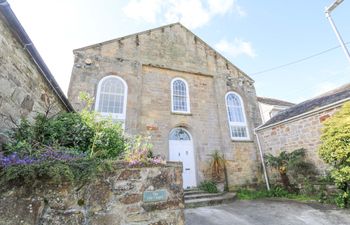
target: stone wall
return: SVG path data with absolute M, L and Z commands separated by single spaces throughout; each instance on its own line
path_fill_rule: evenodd
M 0 13 L 0 146 L 5 138 L 5 132 L 14 125 L 10 118 L 11 117 L 16 123 L 22 116 L 31 119 L 39 112 L 43 113 L 46 109 L 47 96 L 52 97 L 51 103 L 56 102 L 56 103 L 51 112 L 54 113 L 66 109 L 56 97 L 54 93 L 42 75 L 38 70 L 34 62 L 19 41 L 14 36 Z
M 155 153 L 168 157 L 168 139 L 170 131 L 176 127 L 184 127 L 190 132 L 193 138 L 196 168 L 197 183 L 205 179 L 211 179 L 207 172 L 210 161 L 210 154 L 217 150 L 223 152 L 228 161 L 229 175 L 229 180 L 232 187 L 247 184 L 257 183 L 261 177 L 257 157 L 257 151 L 253 128 L 257 127 L 261 122 L 254 85 L 254 81 L 188 30 L 179 23 L 113 40 L 74 51 L 75 59 L 68 94 L 69 99 L 75 109 L 79 110 L 83 107 L 78 98 L 80 91 L 88 92 L 92 96 L 96 96 L 98 82 L 107 75 L 116 75 L 124 79 L 128 86 L 125 128 L 127 133 L 134 134 L 151 134 Z M 244 102 L 250 137 L 249 141 L 231 141 L 225 102 L 225 94 L 230 91 L 234 91 L 240 94 Z M 171 99 L 170 86 L 171 80 L 176 77 L 180 77 L 186 80 L 189 86 L 190 114 L 171 113 Z
M 313 163 L 321 174 L 325 173 L 327 166 L 319 157 L 317 152 L 320 144 L 321 144 L 320 139 L 322 126 L 322 122 L 328 118 L 336 112 L 340 108 L 338 107 L 328 109 L 314 113 L 305 117 L 304 117 L 270 127 L 257 131 L 260 138 L 261 144 L 262 149 L 264 153 L 270 153 L 274 155 L 278 154 L 283 150 L 290 152 L 297 149 L 302 148 L 306 149 L 306 154 L 307 160 Z
M 44 184 L 39 187 L 34 189 L 28 188 L 16 188 L 0 194 L 0 225 L 109 225 L 139 225 L 143 224 L 158 225 L 184 225 L 184 208 L 182 182 L 182 165 L 178 163 L 169 163 L 163 166 L 158 166 L 138 168 L 128 168 L 126 164 L 122 163 L 116 163 L 113 172 L 107 173 L 82 186 L 76 186 L 66 183 L 56 186 L 48 184 Z

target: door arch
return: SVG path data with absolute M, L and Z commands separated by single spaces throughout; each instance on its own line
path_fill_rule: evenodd
M 183 174 L 182 172 L 183 180 L 183 188 L 185 189 L 197 186 L 196 179 L 195 162 L 194 153 L 193 140 L 191 134 L 184 128 L 179 127 L 171 130 L 169 137 L 169 161 L 179 161 L 183 163 Z

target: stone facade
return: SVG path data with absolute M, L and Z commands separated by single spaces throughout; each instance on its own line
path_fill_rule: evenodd
M 169 141 L 169 132 L 175 127 L 185 127 L 193 136 L 197 182 L 208 179 L 208 167 L 210 159 L 209 155 L 215 150 L 219 150 L 224 153 L 228 163 L 229 184 L 233 188 L 237 186 L 257 183 L 261 176 L 257 156 L 256 142 L 252 130 L 261 123 L 253 80 L 228 61 L 182 25 L 177 23 L 83 48 L 74 51 L 75 59 L 68 94 L 69 99 L 75 109 L 81 110 L 83 106 L 78 98 L 80 92 L 87 92 L 92 96 L 96 96 L 98 82 L 107 75 L 116 75 L 125 80 L 128 86 L 125 128 L 127 133 L 134 134 L 151 134 L 155 153 L 168 157 Z M 225 94 L 230 91 L 234 91 L 242 97 L 244 103 L 250 139 L 246 141 L 231 141 L 225 102 Z M 184 78 L 188 84 L 191 113 L 187 114 L 171 113 L 171 80 L 176 77 Z
M 276 155 L 284 150 L 289 152 L 301 148 L 306 149 L 306 154 L 307 160 L 314 164 L 320 173 L 323 174 L 327 170 L 327 166 L 319 157 L 317 152 L 320 144 L 321 129 L 323 128 L 322 122 L 335 113 L 340 108 L 339 104 L 338 106 L 315 112 L 309 115 L 275 125 L 270 126 L 257 131 L 260 139 L 262 149 L 264 153 L 269 153 Z
M 0 194 L 0 225 L 38 225 L 143 225 L 147 224 L 152 225 L 184 225 L 184 208 L 182 182 L 182 165 L 174 162 L 163 166 L 159 166 L 139 168 L 129 168 L 123 163 L 115 163 L 113 172 L 100 175 L 98 178 L 82 186 L 75 186 L 68 183 L 64 183 L 58 186 L 51 185 L 47 183 L 38 188 L 14 188 Z M 162 199 L 150 198 L 145 199 L 145 192 L 152 193 L 157 193 L 160 189 L 165 194 Z
M 56 113 L 62 110 L 67 110 L 54 93 L 34 62 L 22 45 L 14 35 L 10 28 L 5 21 L 4 17 L 0 13 L 0 97 L 0 145 L 6 138 L 6 132 L 9 128 L 15 126 L 11 120 L 17 123 L 22 116 L 31 119 L 39 112 L 43 113 L 46 111 L 49 97 L 52 98 L 50 102 L 56 102 L 52 108 L 51 113 Z

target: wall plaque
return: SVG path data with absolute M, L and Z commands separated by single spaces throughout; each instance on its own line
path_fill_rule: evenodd
M 153 191 L 145 191 L 143 194 L 143 201 L 146 202 L 151 202 L 166 201 L 167 199 L 167 191 L 163 189 L 159 190 Z

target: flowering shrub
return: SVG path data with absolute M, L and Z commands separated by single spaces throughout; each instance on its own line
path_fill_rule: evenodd
M 152 149 L 152 145 L 148 142 L 150 141 L 150 137 L 145 137 L 138 135 L 140 136 L 130 137 L 128 140 L 126 147 L 125 159 L 129 164 L 131 166 L 141 165 L 156 164 L 165 164 L 165 160 L 160 156 L 153 156 Z
M 64 180 L 79 180 L 83 177 L 88 178 L 111 160 L 120 159 L 125 151 L 125 140 L 120 123 L 114 123 L 111 119 L 99 117 L 97 113 L 85 109 L 80 113 L 61 113 L 52 117 L 48 117 L 47 114 L 38 114 L 32 123 L 24 118 L 9 134 L 9 140 L 0 156 L 0 187 L 5 184 L 16 183 L 26 183 L 31 184 L 36 182 L 41 179 L 51 179 L 57 182 Z
M 66 162 L 81 159 L 87 156 L 83 153 L 77 154 L 71 151 L 63 150 L 56 150 L 49 148 L 50 149 L 45 149 L 41 151 L 41 153 L 36 156 L 31 156 L 27 155 L 21 156 L 16 152 L 10 154 L 6 156 L 2 154 L 0 154 L 0 167 L 6 168 L 7 167 L 15 165 L 27 165 L 31 164 L 40 163 L 44 161 L 59 161 Z

